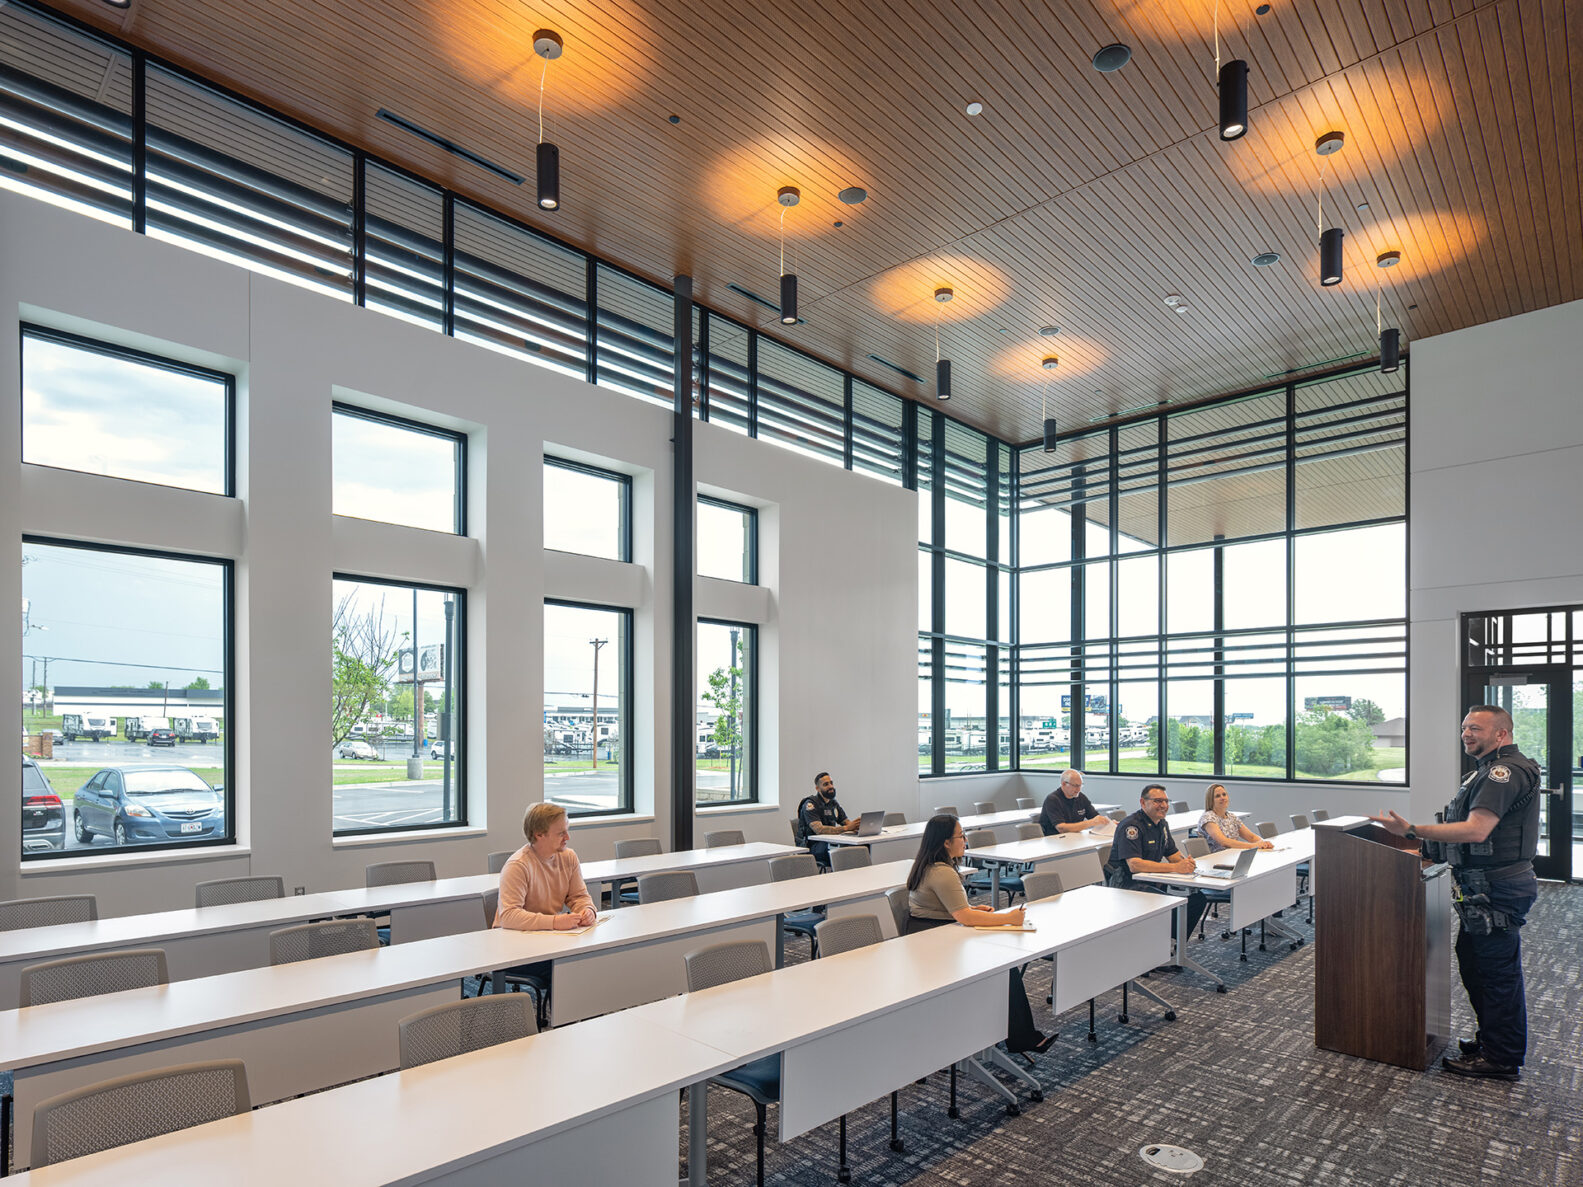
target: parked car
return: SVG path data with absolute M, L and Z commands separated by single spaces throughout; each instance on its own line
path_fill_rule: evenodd
M 336 752 L 338 758 L 357 760 L 365 759 L 370 760 L 377 760 L 379 756 L 377 752 L 371 744 L 359 738 L 348 738 L 339 745 Z
M 156 728 L 149 731 L 147 735 L 147 745 L 151 747 L 156 746 L 167 746 L 174 748 L 178 740 L 176 732 L 169 728 Z
M 79 843 L 88 844 L 95 835 L 110 835 L 118 845 L 200 839 L 218 836 L 224 833 L 224 801 L 222 795 L 192 771 L 179 765 L 111 767 L 100 770 L 77 791 L 72 812 L 74 834 Z
M 64 814 L 62 802 L 52 789 L 45 774 L 32 758 L 24 755 L 22 759 L 22 799 L 23 853 L 62 849 L 64 844 Z
M 445 760 L 448 756 L 449 744 L 442 741 L 438 741 L 431 746 L 430 753 L 430 759 L 436 761 Z

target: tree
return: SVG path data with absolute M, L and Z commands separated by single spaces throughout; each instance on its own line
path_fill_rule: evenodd
M 742 665 L 742 637 L 733 631 L 735 644 L 732 667 L 718 668 L 707 677 L 709 689 L 701 694 L 701 699 L 719 712 L 714 725 L 713 737 L 722 752 L 730 751 L 734 760 L 730 765 L 731 798 L 736 799 L 739 764 L 737 760 L 745 758 L 740 746 L 741 736 L 742 697 L 745 684 Z
M 157 680 L 150 680 L 146 686 L 148 690 L 162 690 L 166 687 L 165 682 Z
M 212 687 L 209 681 L 205 676 L 198 676 L 190 681 L 187 687 L 190 690 L 208 690 Z
M 377 607 L 360 611 L 349 594 L 336 607 L 332 620 L 332 655 L 333 659 L 331 715 L 332 745 L 338 745 L 351 734 L 352 727 L 364 717 L 372 703 L 386 694 L 389 674 L 395 666 L 399 645 L 407 636 L 387 627 L 382 598 Z
M 1369 726 L 1380 724 L 1386 720 L 1386 716 L 1383 710 L 1373 701 L 1365 698 L 1354 698 L 1349 712 L 1350 718 Z
M 1344 714 L 1316 710 L 1299 717 L 1296 734 L 1296 761 L 1299 772 L 1309 775 L 1335 776 L 1370 769 L 1375 739 L 1367 724 Z

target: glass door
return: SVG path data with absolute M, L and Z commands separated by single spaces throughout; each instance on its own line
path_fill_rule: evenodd
M 1540 830 L 1535 869 L 1540 878 L 1568 881 L 1572 878 L 1574 849 L 1573 784 L 1577 756 L 1572 753 L 1574 704 L 1583 703 L 1583 673 L 1559 665 L 1464 672 L 1463 705 L 1490 704 L 1506 709 L 1514 719 L 1514 739 L 1520 751 L 1539 765 L 1541 773 Z M 1463 755 L 1463 772 L 1472 771 L 1475 762 Z M 1574 679 L 1580 696 L 1574 698 Z

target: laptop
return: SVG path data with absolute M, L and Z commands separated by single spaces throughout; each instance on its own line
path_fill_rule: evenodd
M 858 829 L 856 835 L 860 837 L 871 837 L 881 834 L 885 814 L 884 810 L 879 811 L 866 811 L 861 814 Z
M 1256 850 L 1252 849 L 1243 849 L 1239 854 L 1234 863 L 1218 862 L 1206 868 L 1200 868 L 1198 872 L 1200 876 L 1231 880 L 1246 876 L 1251 867 Z

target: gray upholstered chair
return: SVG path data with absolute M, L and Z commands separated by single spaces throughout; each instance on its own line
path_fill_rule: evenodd
M 40 963 L 23 968 L 20 975 L 19 1005 L 24 1007 L 168 984 L 168 969 L 165 950 L 157 948 L 141 948 L 89 954 Z
M 888 890 L 885 895 L 890 907 L 897 936 L 907 935 L 910 922 L 909 892 L 905 885 Z
M 515 854 L 515 850 L 491 852 L 487 857 L 487 873 L 496 874 L 501 872 L 511 857 Z
M 275 966 L 340 954 L 373 949 L 379 946 L 377 930 L 372 919 L 354 918 L 313 922 L 277 930 L 270 933 L 270 964 Z
M 660 854 L 662 850 L 661 842 L 657 838 L 643 837 L 620 840 L 615 843 L 614 854 L 617 859 L 623 859 Z
M 974 803 L 974 808 L 975 814 L 983 815 L 993 813 L 997 811 L 996 805 L 991 801 L 979 801 Z
M 1266 821 L 1255 824 L 1255 830 L 1262 839 L 1270 839 L 1278 835 L 1278 828 L 1274 822 Z
M 1023 875 L 1022 878 L 1026 900 L 1031 902 L 1063 893 L 1064 889 L 1061 874 L 1057 871 L 1036 869 Z
M 1310 828 L 1310 823 L 1309 818 L 1303 814 L 1294 814 L 1289 817 L 1294 830 L 1300 830 Z
M 31 1163 L 35 1169 L 208 1122 L 247 1113 L 251 1106 L 244 1065 L 240 1060 L 218 1060 L 140 1072 L 54 1096 L 39 1103 L 34 1109 Z
M 637 879 L 639 902 L 645 904 L 696 896 L 698 892 L 696 878 L 693 872 L 683 870 L 642 875 Z
M 800 853 L 774 858 L 768 863 L 772 882 L 781 882 L 819 875 L 819 865 L 811 853 Z M 824 921 L 825 916 L 821 907 L 806 910 L 786 912 L 782 917 L 783 931 L 806 938 L 810 945 L 810 958 L 817 955 L 817 926 Z
M 887 812 L 883 818 L 882 827 L 889 827 L 905 825 L 907 821 L 905 814 L 901 812 Z
M 936 806 L 933 811 L 935 815 L 945 814 L 960 817 L 962 812 L 954 805 Z
M 369 864 L 365 869 L 365 886 L 370 888 L 424 881 L 436 880 L 436 870 L 433 862 L 424 860 L 406 860 Z
M 1194 858 L 1200 858 L 1208 855 L 1210 851 L 1207 839 L 1200 837 L 1187 837 L 1183 843 L 1183 850 L 1187 856 Z
M 1328 810 L 1320 809 L 1316 809 L 1310 811 L 1310 818 L 1313 823 L 1316 823 L 1328 820 L 1330 817 Z
M 745 844 L 745 834 L 740 830 L 720 830 L 705 834 L 704 847 L 711 848 Z
M 772 882 L 781 882 L 818 874 L 818 864 L 812 854 L 801 853 L 772 858 L 768 864 Z
M 1176 800 L 1171 802 L 1169 810 L 1173 813 L 1178 813 L 1187 812 L 1190 808 L 1189 802 L 1185 800 Z
M 399 1021 L 400 1066 L 403 1070 L 533 1035 L 538 1032 L 534 1004 L 526 994 L 500 994 L 467 999 L 434 1007 L 406 1016 Z
M 684 959 L 689 992 L 694 992 L 771 971 L 772 965 L 767 945 L 758 939 L 720 943 L 687 953 Z M 768 1104 L 779 1102 L 781 1057 L 778 1052 L 710 1078 L 709 1083 L 743 1094 L 755 1104 L 756 1120 L 753 1131 L 757 1147 L 757 1185 L 762 1187 L 764 1179 L 764 1146 Z
M 833 872 L 872 866 L 872 855 L 868 847 L 859 845 L 833 846 L 831 850 L 831 868 Z
M 1019 840 L 1027 840 L 1038 839 L 1044 835 L 1041 826 L 1036 822 L 1029 821 L 1018 825 L 1016 829 Z
M 284 882 L 281 876 L 245 876 L 199 882 L 195 888 L 195 906 L 200 908 L 214 906 L 284 898 Z
M 1124 809 L 1116 808 L 1105 814 L 1114 821 L 1119 822 L 1125 819 L 1129 813 Z
M 89 894 L 85 895 L 51 896 L 19 899 L 0 902 L 0 932 L 98 920 L 96 896 Z
M 1036 800 L 1030 797 L 1019 797 L 1016 801 L 1016 805 L 1018 809 L 1027 810 L 1033 810 L 1036 806 Z

